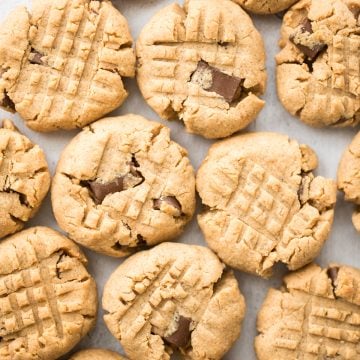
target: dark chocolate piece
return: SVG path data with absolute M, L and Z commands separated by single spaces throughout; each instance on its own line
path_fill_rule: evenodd
M 45 55 L 32 48 L 30 54 L 29 59 L 31 64 L 43 65 L 45 64 L 42 59 L 44 56 Z
M 156 210 L 160 210 L 161 208 L 161 204 L 164 202 L 175 208 L 181 212 L 182 208 L 181 205 L 175 196 L 163 196 L 158 199 L 154 199 L 153 202 L 153 208 Z
M 111 182 L 106 183 L 102 183 L 97 181 L 89 181 L 88 184 L 92 192 L 94 199 L 95 203 L 100 204 L 105 198 L 108 194 L 119 192 L 124 190 L 124 176 L 120 176 Z
M 191 335 L 190 326 L 192 320 L 188 318 L 181 316 L 180 315 L 177 323 L 178 327 L 176 331 L 172 334 L 164 338 L 168 343 L 177 347 L 182 348 L 186 347 L 189 343 L 191 339 Z
M 327 274 L 331 281 L 332 285 L 335 290 L 336 287 L 336 283 L 339 271 L 339 267 L 331 267 L 327 269 Z
M 305 45 L 296 42 L 296 33 L 290 36 L 290 41 L 292 41 L 301 52 L 312 62 L 314 62 L 320 53 L 327 48 L 327 44 L 321 43 L 316 44 L 311 48 Z M 312 34 L 313 32 L 312 25 L 310 20 L 306 18 L 302 24 L 300 28 L 300 32 L 303 34 L 307 33 Z
M 0 106 L 7 110 L 7 111 L 12 112 L 16 112 L 15 104 L 14 103 L 10 98 L 7 93 L 8 92 L 4 92 L 4 96 L 0 104 Z
M 198 63 L 198 67 L 192 75 L 192 80 L 195 74 L 198 74 L 201 80 L 194 80 L 205 90 L 211 92 L 215 92 L 219 95 L 223 97 L 229 104 L 239 99 L 242 91 L 243 80 L 237 77 L 226 74 L 222 72 L 218 69 L 210 65 L 202 60 Z M 205 79 L 205 75 L 203 80 L 201 74 L 208 74 L 211 79 Z
M 358 18 L 360 14 L 360 6 L 358 6 L 355 4 L 351 4 L 350 6 L 349 4 L 349 9 L 353 14 L 355 18 L 355 19 L 359 19 Z

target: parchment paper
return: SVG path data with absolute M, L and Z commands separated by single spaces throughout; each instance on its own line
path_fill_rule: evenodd
M 338 164 L 343 151 L 359 129 L 316 129 L 308 127 L 287 113 L 280 103 L 276 94 L 274 57 L 278 50 L 278 42 L 281 20 L 273 15 L 260 17 L 251 15 L 258 29 L 264 37 L 267 55 L 268 86 L 265 96 L 266 106 L 256 121 L 246 131 L 274 131 L 287 134 L 300 142 L 312 146 L 319 158 L 319 166 L 317 173 L 323 176 L 335 178 Z M 224 358 L 226 360 L 256 360 L 253 346 L 253 342 L 256 335 L 256 315 L 270 286 L 280 286 L 282 275 L 288 271 L 282 266 L 278 266 L 274 278 L 266 280 L 235 271 L 242 292 L 246 298 L 247 310 L 241 337 Z M 351 221 L 353 205 L 343 202 L 343 196 L 339 194 L 336 209 L 335 220 L 331 235 L 317 260 L 318 263 L 324 266 L 330 262 L 338 262 L 360 267 L 360 237 L 353 228 Z M 147 106 L 137 87 L 136 80 L 126 80 L 126 87 L 130 92 L 130 96 L 122 107 L 110 115 L 116 115 L 130 113 L 136 113 L 165 124 L 172 129 L 172 138 L 188 150 L 193 165 L 197 170 L 212 141 L 205 140 L 198 136 L 186 133 L 181 122 L 177 121 L 171 122 L 163 121 Z M 99 296 L 99 312 L 97 325 L 71 353 L 77 350 L 90 347 L 104 347 L 123 353 L 121 347 L 109 332 L 102 318 L 101 299 L 104 284 L 112 272 L 123 260 L 116 259 L 97 254 L 91 251 L 84 249 L 89 259 L 89 270 L 97 281 Z M 61 151 L 77 132 L 58 132 L 47 134 L 36 133 L 28 129 L 18 116 L 0 110 L 0 119 L 5 117 L 13 120 L 22 132 L 45 150 L 50 167 L 53 174 Z M 168 0 L 114 0 L 114 4 L 128 19 L 133 37 L 136 39 L 142 27 L 157 10 L 174 1 Z M 49 195 L 39 213 L 27 226 L 45 225 L 59 230 L 52 213 Z M 195 218 L 178 241 L 186 243 L 206 245 Z M 0 19 L 4 18 L 12 9 L 21 4 L 30 5 L 30 0 L 0 0 Z M 198 212 L 200 209 L 200 202 L 198 198 Z

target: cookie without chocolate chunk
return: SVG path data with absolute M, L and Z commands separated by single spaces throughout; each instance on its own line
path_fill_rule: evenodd
M 285 10 L 297 2 L 299 0 L 232 0 L 237 3 L 238 3 L 245 9 L 254 13 L 265 15 L 266 14 L 274 14 Z
M 110 1 L 78 0 L 33 0 L 32 12 L 30 14 L 25 7 L 19 7 L 11 13 L 2 25 L 0 31 L 0 106 L 10 111 L 17 111 L 29 127 L 38 131 L 51 131 L 59 129 L 70 129 L 82 127 L 101 117 L 121 105 L 127 96 L 127 92 L 124 88 L 122 77 L 133 77 L 135 70 L 135 54 L 131 47 L 132 40 L 126 19 L 112 5 Z
M 360 206 L 360 132 L 354 138 L 349 146 L 345 151 L 342 156 L 341 162 L 340 162 L 337 175 L 338 179 L 338 186 L 339 190 L 343 191 L 345 195 L 345 199 L 354 203 Z M 360 212 L 358 208 L 353 214 L 352 220 L 354 225 L 356 229 L 360 232 Z
M 360 2 L 356 0 L 302 0 L 293 6 L 286 14 L 283 21 L 280 44 L 282 51 L 276 56 L 277 66 L 277 85 L 279 98 L 286 109 L 293 115 L 299 116 L 302 121 L 310 125 L 319 127 L 324 126 L 344 127 L 357 125 L 360 121 L 360 77 L 359 68 L 360 32 L 359 18 Z
M 324 270 L 316 265 L 312 264 L 303 269 L 285 276 L 284 287 L 279 290 L 274 289 L 270 290 L 258 315 L 257 328 L 260 333 L 255 340 L 255 347 L 258 360 L 285 360 L 306 359 L 321 360 L 326 359 L 355 360 L 360 358 L 360 270 L 344 265 L 332 265 Z
M 105 312 L 105 322 L 112 333 L 121 343 L 130 359 L 169 360 L 173 350 L 178 349 L 185 359 L 211 359 L 218 360 L 222 358 L 239 336 L 245 309 L 244 299 L 239 290 L 237 282 L 232 272 L 225 270 L 223 265 L 215 255 L 207 248 L 192 245 L 169 243 L 164 243 L 150 250 L 138 253 L 125 260 L 112 275 L 105 286 L 103 298 L 103 305 Z
M 158 123 L 149 121 L 137 115 L 128 115 L 120 117 L 103 119 L 86 128 L 74 138 L 64 151 L 58 165 L 52 190 L 52 199 L 54 214 L 61 228 L 69 233 L 70 238 L 94 250 L 113 256 L 125 256 L 145 246 L 150 246 L 173 238 L 181 233 L 184 227 L 191 219 L 195 209 L 195 180 L 193 170 L 185 150 L 170 139 L 170 130 Z
M 250 133 L 219 142 L 211 147 L 197 174 L 197 188 L 205 209 L 197 218 L 208 244 L 226 264 L 241 270 L 266 277 L 270 275 L 276 262 L 283 262 L 293 271 L 311 262 L 319 253 L 330 231 L 333 219 L 336 196 L 336 186 L 333 180 L 317 177 L 312 174 L 317 165 L 316 155 L 307 145 L 301 145 L 284 135 L 273 133 Z
M 86 270 L 87 260 L 81 251 L 73 242 L 51 229 L 43 227 L 37 227 L 28 229 L 8 238 L 0 243 L 0 309 L 0 360 L 55 360 L 69 351 L 85 336 L 95 323 L 97 310 L 97 294 L 95 282 Z
M 138 61 L 137 78 L 140 89 L 146 101 L 162 118 L 169 119 L 179 118 L 184 121 L 187 131 L 209 138 L 219 138 L 228 136 L 244 128 L 253 121 L 265 104 L 259 97 L 264 91 L 266 80 L 264 46 L 261 37 L 249 17 L 240 7 L 228 0 L 186 0 L 184 7 L 174 4 L 167 7 L 157 13 L 143 29 L 137 42 L 137 55 Z
M 125 360 L 125 358 L 116 353 L 115 352 L 103 349 L 86 349 L 88 350 L 83 350 L 71 356 L 69 360 Z
M 22 229 L 25 223 L 35 215 L 39 208 L 49 189 L 51 176 L 48 169 L 48 165 L 43 151 L 36 145 L 31 142 L 28 138 L 21 134 L 11 121 L 5 119 L 0 127 L 0 238 L 13 233 Z

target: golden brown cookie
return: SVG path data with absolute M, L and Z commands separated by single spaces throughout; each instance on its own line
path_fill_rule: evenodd
M 312 171 L 317 167 L 317 158 L 312 149 L 293 140 L 284 135 L 264 132 L 240 135 L 213 145 L 210 149 L 197 174 L 197 188 L 205 209 L 198 217 L 198 221 L 207 242 L 211 249 L 227 264 L 240 270 L 266 277 L 270 275 L 276 262 L 283 262 L 293 271 L 311 262 L 319 253 L 329 234 L 333 220 L 336 197 L 336 185 L 334 181 L 313 175 Z
M 255 346 L 258 360 L 293 360 L 297 359 L 320 360 L 326 359 L 353 360 L 360 359 L 360 270 L 344 265 L 331 265 L 327 268 L 323 269 L 316 265 L 312 264 L 303 269 L 285 276 L 284 285 L 279 291 L 271 288 L 258 315 L 257 327 L 260 334 L 255 341 Z
M 338 186 L 339 190 L 343 191 L 345 195 L 345 199 L 354 203 L 360 206 L 360 133 L 358 133 L 343 154 L 338 170 Z M 356 229 L 360 232 L 360 214 L 358 209 L 353 214 L 352 220 L 354 225 Z
M 169 119 L 179 118 L 184 121 L 187 131 L 209 138 L 219 138 L 228 136 L 244 128 L 253 121 L 265 104 L 259 97 L 264 91 L 266 80 L 264 47 L 261 36 L 246 13 L 238 6 L 229 0 L 186 0 L 184 7 L 175 4 L 168 6 L 157 13 L 143 29 L 137 42 L 137 55 L 138 61 L 137 78 L 140 89 L 146 101 L 162 118 Z
M 285 10 L 297 2 L 299 0 L 232 0 L 238 3 L 245 9 L 254 13 L 265 15 L 268 14 L 274 14 Z
M 333 126 L 337 127 L 354 126 L 360 122 L 360 82 L 359 53 L 360 49 L 359 22 L 360 0 L 302 0 L 293 6 L 285 15 L 281 32 L 280 46 L 283 50 L 276 56 L 277 66 L 277 85 L 279 98 L 286 109 L 293 115 L 299 116 L 302 121 L 313 126 Z
M 111 332 L 121 343 L 129 359 L 168 360 L 174 349 L 179 349 L 185 359 L 203 360 L 208 359 L 219 360 L 230 348 L 239 336 L 245 309 L 244 299 L 239 290 L 237 282 L 232 272 L 225 270 L 223 265 L 209 249 L 199 246 L 174 243 L 164 243 L 150 250 L 138 253 L 125 260 L 112 275 L 105 286 L 103 298 L 103 307 L 106 313 L 104 319 Z
M 61 228 L 69 234 L 70 238 L 94 250 L 113 256 L 126 256 L 144 246 L 150 246 L 173 238 L 180 234 L 193 215 L 195 208 L 195 179 L 193 170 L 185 150 L 170 139 L 170 130 L 157 122 L 152 122 L 134 114 L 119 117 L 103 119 L 86 128 L 70 142 L 61 156 L 54 179 L 52 191 L 52 203 L 55 216 Z
M 70 129 L 82 127 L 120 106 L 127 96 L 121 77 L 133 77 L 135 69 L 135 57 L 132 47 L 132 40 L 126 19 L 112 5 L 110 1 L 78 0 L 34 0 L 31 13 L 24 7 L 19 7 L 10 14 L 2 25 L 0 31 L 0 106 L 10 111 L 17 111 L 30 128 L 40 131 L 52 131 L 58 129 Z
M 71 356 L 69 360 L 126 360 L 125 358 L 112 351 L 107 350 L 103 349 L 86 349 L 88 350 L 83 350 Z
M 91 328 L 95 323 L 97 308 L 97 295 L 95 282 L 86 270 L 87 259 L 73 242 L 51 229 L 43 227 L 35 227 L 21 232 L 0 243 L 0 360 L 54 360 L 72 349 Z
M 45 155 L 38 145 L 33 144 L 28 138 L 21 134 L 11 121 L 5 119 L 0 126 L 0 238 L 13 233 L 22 229 L 25 223 L 35 215 L 39 208 L 49 189 L 51 179 Z

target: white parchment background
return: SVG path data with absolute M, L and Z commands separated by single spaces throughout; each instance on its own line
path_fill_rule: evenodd
M 358 129 L 315 129 L 308 127 L 287 113 L 278 101 L 276 93 L 274 57 L 278 50 L 277 44 L 281 22 L 276 16 L 252 16 L 256 26 L 263 35 L 267 53 L 268 86 L 265 96 L 266 106 L 258 118 L 247 130 L 252 131 L 275 131 L 287 134 L 300 142 L 312 146 L 319 156 L 319 166 L 317 174 L 335 178 L 338 163 L 343 151 Z M 238 272 L 236 274 L 241 290 L 246 297 L 247 311 L 241 337 L 224 359 L 229 360 L 256 360 L 253 348 L 253 342 L 256 335 L 256 315 L 269 287 L 281 285 L 281 277 L 287 270 L 280 265 L 273 280 L 263 280 L 253 276 Z M 343 196 L 339 193 L 334 225 L 331 235 L 317 260 L 318 264 L 325 265 L 330 262 L 338 262 L 360 267 L 360 237 L 353 228 L 351 221 L 352 205 L 343 202 Z M 111 115 L 133 112 L 163 123 L 172 128 L 172 138 L 187 149 L 194 167 L 198 168 L 212 142 L 197 136 L 186 133 L 181 123 L 161 121 L 157 115 L 147 106 L 137 88 L 136 80 L 126 80 L 126 85 L 130 92 L 130 96 L 122 107 Z M 90 347 L 104 347 L 122 352 L 121 347 L 108 331 L 102 319 L 101 298 L 104 283 L 112 272 L 122 261 L 84 250 L 89 259 L 89 269 L 97 282 L 100 302 L 97 326 L 74 350 Z M 19 117 L 0 110 L 0 118 L 12 118 L 21 131 L 45 150 L 52 173 L 54 173 L 55 167 L 62 149 L 77 132 L 60 132 L 48 134 L 36 133 L 26 128 Z M 136 39 L 142 27 L 157 10 L 173 2 L 170 0 L 114 0 L 114 4 L 128 19 L 133 37 Z M 51 210 L 50 197 L 48 196 L 38 215 L 27 226 L 44 225 L 58 229 Z M 194 244 L 205 244 L 195 218 L 178 241 Z M 4 18 L 13 8 L 20 4 L 29 4 L 30 0 L 0 0 L 0 19 Z

